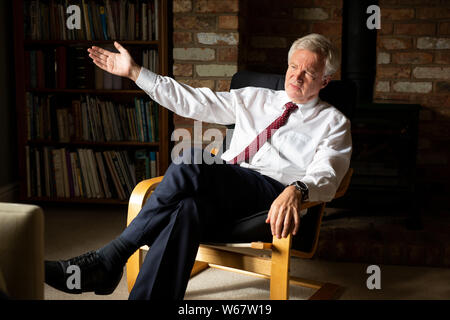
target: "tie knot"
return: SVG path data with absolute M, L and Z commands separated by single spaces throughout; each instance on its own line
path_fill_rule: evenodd
M 291 111 L 293 111 L 298 108 L 298 106 L 292 102 L 289 102 L 285 104 L 285 106 L 286 110 Z

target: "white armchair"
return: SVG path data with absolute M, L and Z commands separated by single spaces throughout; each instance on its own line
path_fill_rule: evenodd
M 7 203 L 0 203 L 0 290 L 12 299 L 24 299 L 28 300 L 33 299 L 44 299 L 44 218 L 42 209 L 34 205 L 30 205 Z

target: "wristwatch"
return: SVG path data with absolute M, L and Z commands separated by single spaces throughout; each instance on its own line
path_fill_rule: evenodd
M 294 185 L 297 190 L 301 191 L 302 197 L 302 202 L 308 201 L 309 197 L 309 190 L 306 184 L 301 181 L 295 181 L 290 184 L 289 185 L 289 186 Z

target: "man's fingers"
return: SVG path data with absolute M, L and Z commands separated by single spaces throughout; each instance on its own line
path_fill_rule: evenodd
M 283 239 L 284 237 L 285 239 L 290 232 L 291 230 L 292 222 L 291 224 L 292 213 L 291 209 L 288 209 L 288 211 L 284 218 L 282 234 Z
M 97 51 L 91 51 L 93 50 L 89 51 L 89 55 L 91 58 L 94 57 L 98 58 L 98 59 L 106 61 L 107 60 L 109 56 L 101 53 Z
M 275 231 L 274 236 L 275 234 L 277 238 L 280 238 L 282 233 L 282 229 L 284 225 L 284 221 L 286 213 L 282 208 L 279 208 L 277 213 L 277 217 L 275 223 Z
M 300 215 L 298 211 L 295 211 L 293 215 L 294 217 L 294 228 L 292 234 L 295 235 L 297 234 L 300 224 Z
M 265 221 L 265 223 L 270 223 L 271 215 L 271 211 L 273 210 L 270 209 L 267 215 L 267 217 Z
M 96 59 L 93 59 L 94 64 L 98 66 L 100 68 L 106 71 L 108 71 L 107 69 L 107 65 L 104 63 Z
M 87 50 L 90 52 L 94 52 L 99 54 L 103 54 L 108 56 L 112 53 L 111 52 L 102 48 L 95 46 L 93 46 L 89 49 Z
M 126 49 L 122 46 L 116 41 L 115 40 L 114 45 L 119 52 L 122 53 L 126 52 Z

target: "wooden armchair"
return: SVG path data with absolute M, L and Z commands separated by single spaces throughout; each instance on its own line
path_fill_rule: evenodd
M 247 274 L 270 279 L 270 299 L 284 300 L 289 298 L 289 283 L 318 290 L 310 299 L 332 299 L 340 287 L 336 285 L 292 277 L 289 273 L 290 257 L 311 258 L 315 253 L 317 248 L 322 218 L 326 203 L 320 202 L 307 202 L 302 204 L 302 209 L 308 209 L 308 213 L 301 219 L 300 228 L 296 236 L 279 239 L 274 237 L 271 243 L 259 242 L 224 244 L 200 244 L 195 264 L 191 273 L 191 277 L 208 267 L 225 268 L 229 270 L 244 270 Z M 352 82 L 344 81 L 331 81 L 328 86 L 320 91 L 320 98 L 330 103 L 336 107 L 351 119 L 356 100 L 355 87 Z M 284 90 L 284 75 L 268 74 L 246 71 L 240 71 L 233 76 L 231 83 L 231 88 L 236 89 L 248 86 L 262 87 L 277 90 Z M 128 225 L 139 212 L 149 196 L 161 181 L 163 177 L 159 177 L 143 181 L 136 186 L 130 198 L 128 213 Z M 149 248 L 141 248 L 128 260 L 127 271 L 128 289 L 131 291 L 143 260 L 143 251 Z M 349 169 L 342 181 L 334 198 L 343 197 L 349 185 L 353 170 Z M 267 212 L 262 212 L 252 217 L 252 224 L 263 225 Z M 246 226 L 241 227 L 237 233 L 245 233 Z M 228 130 L 226 135 L 231 134 L 233 130 Z M 224 143 L 223 151 L 227 147 Z M 232 125 L 227 128 L 232 129 Z
M 294 237 L 290 235 L 286 238 L 279 239 L 274 236 L 272 243 L 261 242 L 221 244 L 201 244 L 198 251 L 195 264 L 191 273 L 191 277 L 209 267 L 219 268 L 234 271 L 244 270 L 246 274 L 270 279 L 270 298 L 276 300 L 285 300 L 289 298 L 289 283 L 318 290 L 309 299 L 332 299 L 340 288 L 337 284 L 325 283 L 289 276 L 290 257 L 294 256 L 302 258 L 312 258 L 317 248 L 322 218 L 326 202 L 306 202 L 302 204 L 301 209 L 309 209 L 302 221 L 298 236 Z M 139 183 L 132 192 L 129 203 L 127 224 L 129 224 L 139 212 L 153 191 L 162 180 L 163 176 L 146 180 Z M 128 287 L 130 292 L 133 287 L 143 261 L 144 251 L 150 249 L 145 246 L 135 252 L 129 259 L 126 266 Z M 343 179 L 335 195 L 335 199 L 343 196 L 349 186 L 353 170 L 350 168 Z M 251 249 L 256 254 L 249 254 L 245 252 L 238 252 L 236 248 L 240 249 L 244 248 Z M 271 252 L 271 257 L 258 256 L 258 252 Z M 299 241 L 295 241 L 292 247 L 293 238 L 299 237 Z

